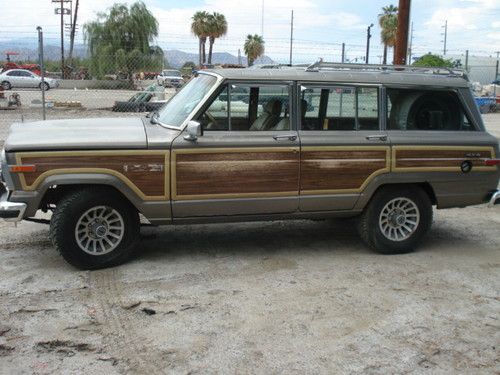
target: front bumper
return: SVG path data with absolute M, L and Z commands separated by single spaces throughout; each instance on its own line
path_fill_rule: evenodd
M 491 208 L 495 205 L 498 204 L 500 204 L 500 191 L 498 190 L 493 192 L 488 204 L 488 207 Z
M 5 221 L 12 222 L 17 222 L 22 220 L 24 216 L 27 207 L 27 203 L 15 202 L 9 202 L 7 199 L 9 194 L 4 190 L 2 185 L 0 189 L 2 190 L 0 201 L 0 219 L 4 219 Z

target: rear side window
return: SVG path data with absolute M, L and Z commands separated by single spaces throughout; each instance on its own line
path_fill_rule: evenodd
M 469 120 L 455 91 L 442 91 L 420 90 L 387 88 L 387 130 L 394 130 L 452 131 L 473 131 L 476 129 Z
M 302 130 L 328 130 L 332 131 L 349 130 L 375 130 L 379 128 L 378 102 L 378 88 L 372 87 L 331 86 L 329 87 L 302 87 L 301 98 L 301 118 Z

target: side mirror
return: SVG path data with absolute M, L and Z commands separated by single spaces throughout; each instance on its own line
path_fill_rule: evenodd
M 187 135 L 184 136 L 184 139 L 188 141 L 195 141 L 199 138 L 198 137 L 203 135 L 203 130 L 202 125 L 198 122 L 192 120 L 188 122 L 187 129 Z

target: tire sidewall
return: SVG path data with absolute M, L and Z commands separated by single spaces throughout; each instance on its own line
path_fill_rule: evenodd
M 62 215 L 58 230 L 53 239 L 62 256 L 71 264 L 79 268 L 90 269 L 95 269 L 112 266 L 121 263 L 125 257 L 129 255 L 133 249 L 139 236 L 139 224 L 138 215 L 135 209 L 129 203 L 124 201 L 118 197 L 108 194 L 94 194 L 91 192 L 83 192 L 72 204 L 65 207 L 63 212 L 58 212 L 57 215 Z M 86 211 L 97 206 L 107 206 L 116 210 L 122 217 L 124 224 L 124 235 L 119 245 L 112 251 L 106 254 L 100 255 L 91 255 L 82 250 L 78 244 L 75 237 L 75 229 L 79 219 Z
M 419 189 L 413 189 L 404 188 L 400 189 L 389 189 L 381 192 L 375 196 L 372 205 L 369 216 L 369 224 L 371 240 L 379 252 L 389 254 L 402 253 L 406 253 L 414 250 L 429 229 L 432 223 L 432 206 L 429 198 L 426 193 Z M 417 228 L 408 239 L 400 241 L 393 241 L 387 238 L 382 232 L 379 225 L 379 221 L 380 215 L 383 209 L 388 202 L 397 198 L 405 198 L 411 200 L 418 207 L 420 218 Z

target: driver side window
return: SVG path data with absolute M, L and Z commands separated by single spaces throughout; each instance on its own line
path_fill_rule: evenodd
M 230 83 L 224 86 L 213 102 L 209 106 L 198 118 L 198 120 L 206 131 L 267 131 L 290 130 L 290 125 L 289 97 L 290 93 L 289 86 L 285 85 L 255 85 Z

